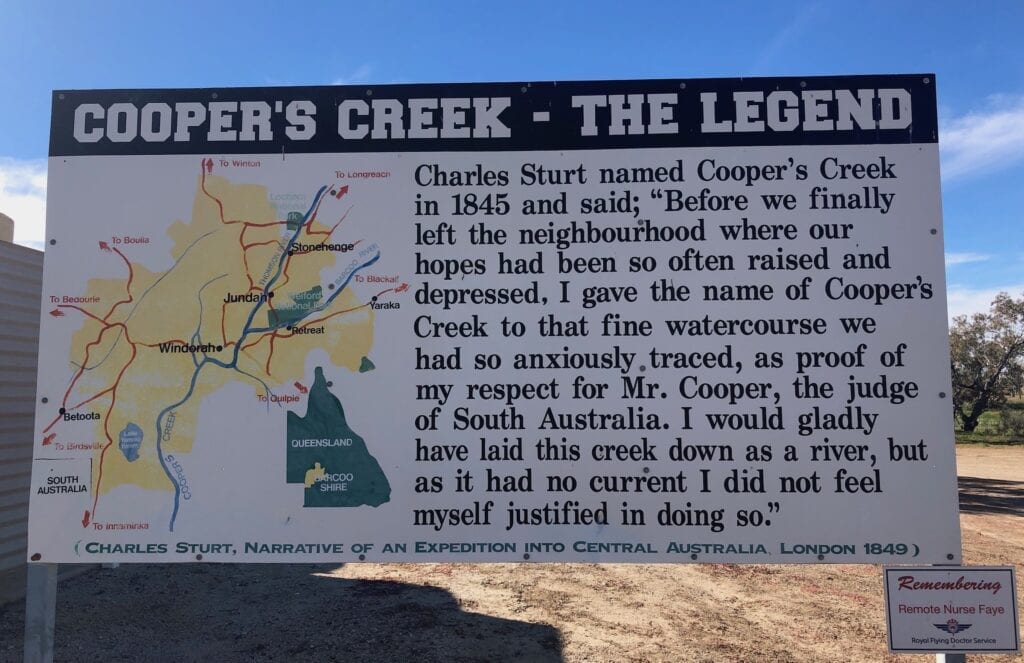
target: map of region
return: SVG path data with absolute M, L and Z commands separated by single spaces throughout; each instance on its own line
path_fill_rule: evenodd
M 190 220 L 170 223 L 165 236 L 122 236 L 96 239 L 97 260 L 115 260 L 125 272 L 124 278 L 90 278 L 85 293 L 57 306 L 50 314 L 81 325 L 73 332 L 70 352 L 71 376 L 57 415 L 45 429 L 46 441 L 92 454 L 91 507 L 83 513 L 82 526 L 103 517 L 103 498 L 121 485 L 166 492 L 174 504 L 170 522 L 147 525 L 173 529 L 180 507 L 190 498 L 187 467 L 180 459 L 224 440 L 202 431 L 198 412 L 203 401 L 232 382 L 250 387 L 254 412 L 262 412 L 301 446 L 287 448 L 287 483 L 305 483 L 304 507 L 379 505 L 391 498 L 387 479 L 362 438 L 349 427 L 340 400 L 330 392 L 324 370 L 319 366 L 308 388 L 307 358 L 314 349 L 325 353 L 331 365 L 358 375 L 374 368 L 369 356 L 373 342 L 374 304 L 389 292 L 401 292 L 399 285 L 384 286 L 364 303 L 349 287 L 355 276 L 381 258 L 377 244 L 348 234 L 344 221 L 351 211 L 347 185 L 314 185 L 293 197 L 309 202 L 307 211 L 280 212 L 265 187 L 215 175 L 213 158 L 200 161 Z M 169 242 L 172 263 L 165 271 L 152 271 L 132 254 L 137 245 Z M 88 422 L 94 429 L 89 445 L 65 446 L 68 422 Z M 283 409 L 308 399 L 305 418 Z M 137 227 L 152 228 L 152 219 L 139 219 Z
M 304 418 L 290 411 L 287 415 L 287 483 L 303 483 L 305 487 L 304 506 L 313 507 L 335 506 L 342 507 L 368 505 L 377 507 L 390 499 L 390 486 L 376 459 L 370 455 L 363 439 L 349 427 L 340 400 L 330 392 L 322 368 L 317 367 L 313 384 L 309 393 L 307 412 Z

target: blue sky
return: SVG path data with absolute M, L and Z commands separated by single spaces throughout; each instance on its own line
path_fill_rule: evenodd
M 0 11 L 0 210 L 17 220 L 16 242 L 42 246 L 50 95 L 52 89 L 421 82 L 502 81 L 899 73 L 935 73 L 938 84 L 948 287 L 951 315 L 984 309 L 998 290 L 1024 294 L 1024 38 L 1024 4 L 1018 1 L 964 2 L 557 2 L 245 2 L 62 2 L 3 0 Z

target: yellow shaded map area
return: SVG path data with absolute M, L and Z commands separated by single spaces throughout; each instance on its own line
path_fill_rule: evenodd
M 304 479 L 304 485 L 307 489 L 311 487 L 317 482 L 315 481 L 325 478 L 325 469 L 320 462 L 315 462 L 314 467 L 306 471 Z
M 160 455 L 188 453 L 197 445 L 225 443 L 219 435 L 200 430 L 198 416 L 203 400 L 229 383 L 250 385 L 254 403 L 266 403 L 269 397 L 302 394 L 306 358 L 315 348 L 326 352 L 334 365 L 357 371 L 373 340 L 373 311 L 348 289 L 335 290 L 340 260 L 348 264 L 352 257 L 330 250 L 288 252 L 296 243 L 351 242 L 356 238 L 345 238 L 343 229 L 321 223 L 315 212 L 301 222 L 280 220 L 264 186 L 233 183 L 225 178 L 206 173 L 198 179 L 190 221 L 176 221 L 167 228 L 174 264 L 164 272 L 153 272 L 131 258 L 128 249 L 122 255 L 130 275 L 123 279 L 90 279 L 85 296 L 99 298 L 81 306 L 83 323 L 72 336 L 71 360 L 80 373 L 66 402 L 71 411 L 97 413 L 93 433 L 102 446 L 94 450 L 93 489 L 99 497 L 119 486 L 129 484 L 152 490 L 173 491 L 174 485 Z M 122 435 L 133 436 L 132 423 L 143 431 L 141 444 L 129 454 L 118 446 Z M 275 407 L 266 416 L 281 416 Z

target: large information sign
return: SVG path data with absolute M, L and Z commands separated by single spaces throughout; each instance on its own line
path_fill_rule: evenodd
M 29 539 L 29 559 L 47 562 L 148 561 L 530 561 L 928 563 L 961 560 L 951 418 L 934 79 L 928 75 L 852 77 L 157 90 L 66 91 L 54 93 L 38 400 Z

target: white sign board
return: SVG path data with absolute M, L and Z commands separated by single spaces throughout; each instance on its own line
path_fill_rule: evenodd
M 957 562 L 960 552 L 951 415 L 934 82 L 930 76 L 863 77 L 194 90 L 56 92 L 49 169 L 48 221 L 29 557 L 41 561 L 330 561 Z
M 895 652 L 943 652 L 1014 653 L 1020 650 L 1014 571 L 1013 567 L 949 567 L 941 568 L 900 567 L 884 569 L 889 650 Z

